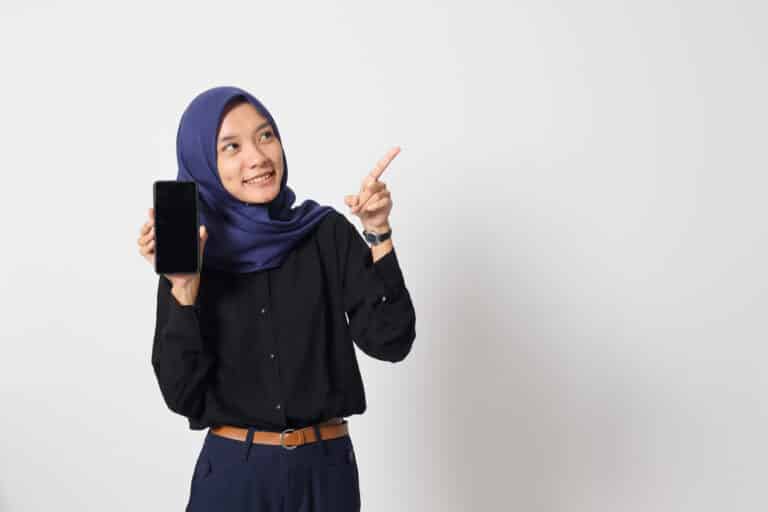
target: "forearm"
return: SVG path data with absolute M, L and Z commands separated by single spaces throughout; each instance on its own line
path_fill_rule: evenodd
M 151 360 L 162 395 L 170 410 L 189 417 L 201 415 L 204 405 L 206 389 L 216 362 L 216 356 L 207 350 L 200 323 L 200 310 L 193 304 L 181 304 L 187 301 L 185 297 L 177 298 L 172 291 L 171 285 L 168 279 L 162 275 L 159 280 L 157 300 L 157 314 Z
M 391 236 L 389 238 L 380 244 L 371 246 L 372 258 L 374 263 L 388 253 L 393 249 L 393 244 Z M 372 231 L 378 233 L 384 233 L 391 231 L 391 227 L 387 221 L 386 225 L 373 227 L 365 227 L 367 231 Z
M 378 260 L 383 257 L 388 253 L 393 250 L 393 245 L 392 238 L 390 238 L 375 246 L 371 246 L 372 258 L 374 263 Z

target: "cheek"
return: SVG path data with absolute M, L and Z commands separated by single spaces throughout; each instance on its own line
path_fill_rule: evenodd
M 218 166 L 219 174 L 222 182 L 231 182 L 235 180 L 239 180 L 239 171 L 236 163 L 230 162 L 220 162 Z
M 283 160 L 282 147 L 278 144 L 272 155 L 272 161 L 278 163 L 281 168 L 282 168 L 283 164 Z

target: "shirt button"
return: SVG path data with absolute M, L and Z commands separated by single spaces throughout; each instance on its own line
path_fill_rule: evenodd
M 381 298 L 381 302 L 385 302 L 387 301 L 387 297 L 386 296 L 382 296 Z
M 262 307 L 261 309 L 261 313 L 264 314 L 266 313 L 267 309 L 266 307 Z
M 281 409 L 281 404 L 278 403 L 276 406 L 276 409 L 279 409 L 277 410 Z
M 275 358 L 275 354 L 274 353 L 270 353 L 270 358 L 273 359 Z

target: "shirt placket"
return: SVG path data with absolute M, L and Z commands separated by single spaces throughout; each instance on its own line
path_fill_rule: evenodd
M 267 360 L 267 369 L 271 372 L 271 376 L 273 399 L 273 409 L 280 424 L 286 424 L 286 417 L 283 390 L 279 366 L 280 356 L 277 338 L 275 334 L 276 330 L 272 296 L 270 283 L 269 272 L 267 271 L 261 276 L 264 281 L 264 288 L 265 292 L 260 299 L 262 304 L 259 307 L 259 315 L 261 326 L 261 333 L 265 349 L 264 353 Z

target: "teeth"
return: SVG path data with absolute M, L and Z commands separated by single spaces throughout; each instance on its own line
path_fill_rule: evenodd
M 267 180 L 275 173 L 273 172 L 268 173 L 268 174 L 261 177 L 256 177 L 250 180 L 246 180 L 245 183 L 251 183 L 262 182 Z

